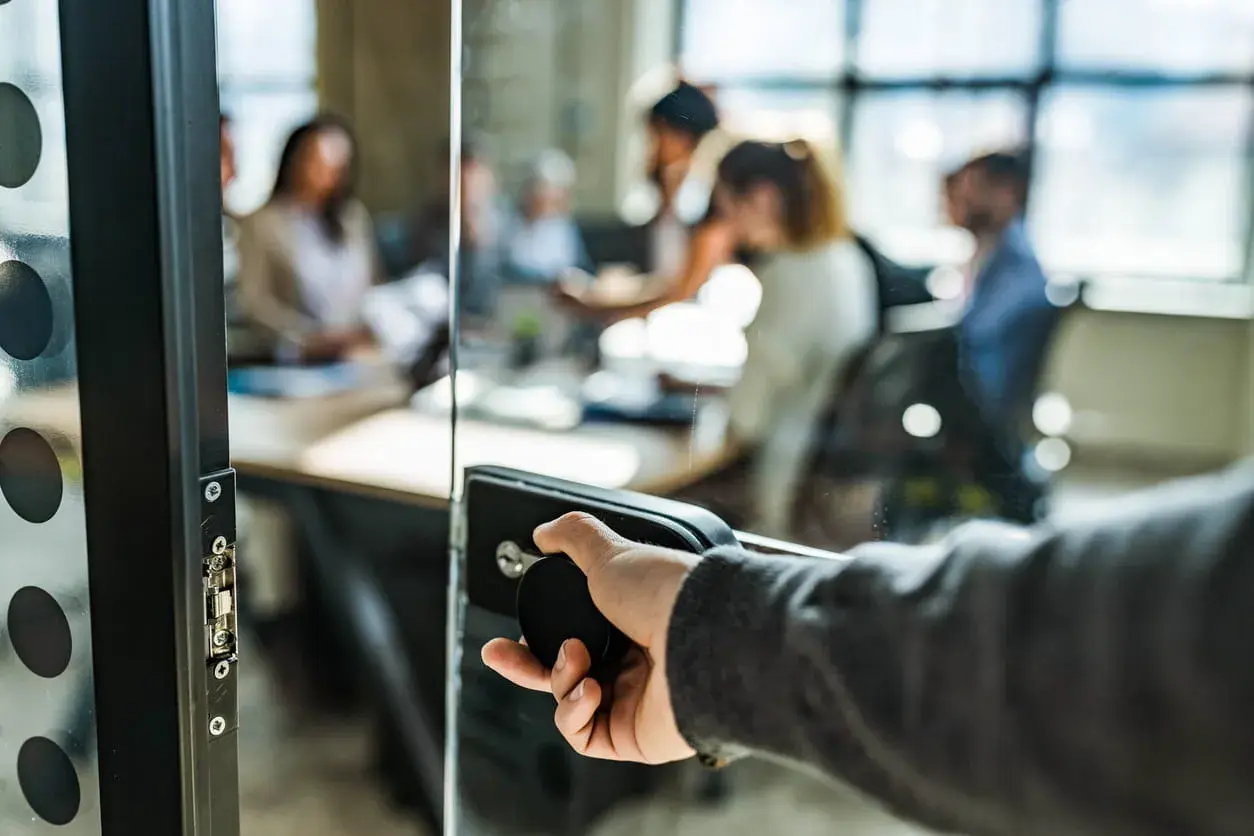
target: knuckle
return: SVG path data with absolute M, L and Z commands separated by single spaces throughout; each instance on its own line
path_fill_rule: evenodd
M 577 529 L 599 529 L 600 523 L 594 516 L 586 512 L 580 511 L 569 512 L 560 517 L 557 522 L 564 526 Z

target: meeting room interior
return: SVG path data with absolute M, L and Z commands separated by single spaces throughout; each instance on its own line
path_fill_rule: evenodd
M 216 134 L 200 124 L 220 163 L 224 359 L 237 544 L 222 542 L 239 587 L 214 634 L 222 678 L 238 676 L 239 803 L 243 835 L 612 834 L 924 834 L 856 792 L 783 763 L 753 758 L 714 772 L 691 763 L 646 767 L 581 759 L 552 728 L 553 696 L 517 690 L 483 666 L 478 649 L 491 637 L 520 635 L 513 593 L 533 548 L 522 512 L 469 485 L 524 482 L 665 515 L 679 503 L 711 512 L 744 546 L 776 554 L 834 555 L 871 540 L 935 544 L 972 520 L 1038 527 L 1086 517 L 1131 491 L 1228 466 L 1254 453 L 1254 2 L 1226 0 L 196 0 L 214 6 L 218 104 Z M 70 262 L 79 235 L 68 71 L 56 2 L 0 0 L 0 490 L 0 618 L 0 702 L 43 729 L 84 787 L 74 820 L 57 821 L 9 771 L 19 745 L 0 716 L 0 833 L 100 832 L 91 642 L 77 642 L 57 678 L 33 677 L 16 622 L 20 590 L 47 589 L 70 636 L 93 634 L 84 536 L 92 536 L 89 453 L 86 318 L 66 315 L 91 276 Z M 42 127 L 30 172 L 11 116 L 29 111 Z M 39 480 L 21 474 L 51 460 L 57 501 L 45 513 Z M 218 293 L 214 271 L 194 277 Z

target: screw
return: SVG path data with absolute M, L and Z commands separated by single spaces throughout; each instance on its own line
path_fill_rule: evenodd
M 228 645 L 232 639 L 232 635 L 230 631 L 224 630 L 220 630 L 215 632 L 212 638 L 213 645 L 217 647 L 224 647 Z
M 223 660 L 218 662 L 214 669 L 214 677 L 218 680 L 224 680 L 230 675 L 230 662 L 226 660 Z
M 519 579 L 532 565 L 540 560 L 540 556 L 526 552 L 516 543 L 512 541 L 504 541 L 498 545 L 496 556 L 498 568 L 503 575 L 510 579 Z
M 227 726 L 226 720 L 221 716 L 216 716 L 210 720 L 209 728 L 210 734 L 216 737 L 224 733 Z
M 216 555 L 211 557 L 208 564 L 211 572 L 221 572 L 226 566 L 226 560 L 224 556 L 220 555 Z
M 207 501 L 211 503 L 215 502 L 222 496 L 222 488 L 219 482 L 214 481 L 207 484 L 204 491 L 204 496 Z
M 225 553 L 228 545 L 226 538 L 223 536 L 219 536 L 212 542 L 212 551 L 214 555 L 221 555 Z

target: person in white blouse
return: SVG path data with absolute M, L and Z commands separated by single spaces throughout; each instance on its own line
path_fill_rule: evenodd
M 741 378 L 729 395 L 731 430 L 748 454 L 750 525 L 767 536 L 788 537 L 798 487 L 805 474 L 814 429 L 850 361 L 876 335 L 878 300 L 873 264 L 856 243 L 848 225 L 843 190 L 835 161 L 828 161 L 808 142 L 773 143 L 749 141 L 736 145 L 721 161 L 715 193 L 716 208 L 733 230 L 739 245 L 762 254 L 754 269 L 762 284 L 762 302 L 746 333 L 748 352 Z
M 364 297 L 382 274 L 369 213 L 355 197 L 356 143 L 347 124 L 333 117 L 321 116 L 293 131 L 283 151 L 271 199 L 242 225 L 238 282 L 242 312 L 269 352 L 280 362 L 336 361 L 371 339 L 360 314 Z

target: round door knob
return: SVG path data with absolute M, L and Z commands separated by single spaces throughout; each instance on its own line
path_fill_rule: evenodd
M 632 643 L 596 607 L 592 600 L 585 573 L 566 555 L 555 555 L 542 558 L 529 567 L 521 578 L 517 591 L 516 608 L 522 634 L 530 651 L 542 664 L 551 669 L 555 665 L 561 645 L 569 639 L 579 639 L 588 650 L 592 661 L 591 676 L 599 680 L 613 677 Z

